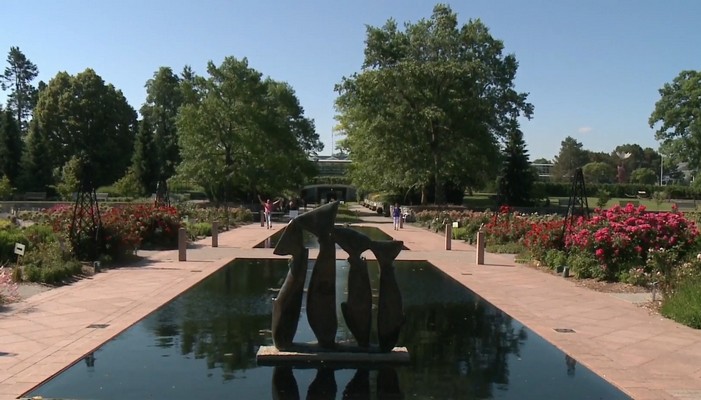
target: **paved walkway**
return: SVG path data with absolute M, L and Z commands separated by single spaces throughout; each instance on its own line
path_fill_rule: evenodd
M 475 265 L 475 248 L 459 241 L 452 241 L 452 251 L 445 250 L 445 236 L 409 225 L 395 232 L 388 218 L 374 217 L 367 220 L 366 224 L 377 226 L 405 244 L 410 250 L 401 252 L 399 259 L 427 260 L 519 321 L 634 398 L 642 400 L 701 399 L 701 332 L 649 314 L 647 310 L 623 299 L 578 287 L 570 280 L 514 264 L 512 257 L 487 253 L 484 266 Z M 146 258 L 132 267 L 109 270 L 73 284 L 38 294 L 0 311 L 0 399 L 15 399 L 68 366 L 235 258 L 240 257 L 275 257 L 270 249 L 252 249 L 273 232 L 253 224 L 220 234 L 218 248 L 212 248 L 210 238 L 189 246 L 186 262 L 177 262 L 177 251 L 138 253 Z M 572 328 L 576 333 L 557 333 L 556 328 Z

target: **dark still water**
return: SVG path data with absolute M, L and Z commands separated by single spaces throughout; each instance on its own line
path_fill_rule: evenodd
M 331 370 L 291 369 L 257 366 L 255 356 L 259 346 L 273 344 L 270 335 L 272 289 L 280 286 L 287 272 L 287 260 L 274 260 L 237 260 L 132 327 L 56 377 L 26 395 L 76 399 L 345 399 L 570 399 L 629 399 L 625 395 L 523 326 L 425 262 L 396 262 L 396 273 L 404 299 L 406 322 L 398 345 L 409 348 L 411 364 L 381 369 L 368 368 Z M 348 269 L 346 261 L 338 261 L 337 307 L 341 324 L 340 302 L 344 301 L 345 279 Z M 295 341 L 300 342 L 314 341 L 303 312 Z M 373 287 L 377 287 L 377 264 L 370 263 Z M 345 326 L 339 326 L 338 339 L 351 337 Z

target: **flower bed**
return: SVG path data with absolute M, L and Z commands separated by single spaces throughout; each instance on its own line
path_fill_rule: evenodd
M 637 207 L 629 204 L 625 207 L 616 206 L 606 210 L 596 209 L 591 219 L 577 218 L 568 225 L 563 217 L 555 215 L 519 214 L 504 206 L 497 212 L 451 212 L 425 211 L 417 214 L 417 222 L 437 231 L 448 223 L 458 221 L 461 227 L 454 233 L 454 238 L 466 240 L 471 242 L 480 226 L 484 229 L 488 244 L 520 243 L 527 249 L 531 258 L 554 269 L 567 264 L 577 277 L 592 277 L 613 281 L 622 281 L 642 285 L 648 284 L 653 280 L 663 283 L 671 281 L 678 266 L 683 264 L 698 247 L 699 232 L 696 223 L 677 211 L 653 213 L 647 212 L 644 206 Z

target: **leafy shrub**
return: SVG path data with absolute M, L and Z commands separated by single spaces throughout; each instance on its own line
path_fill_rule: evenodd
M 13 228 L 11 229 L 0 230 L 0 264 L 11 262 L 15 262 L 17 256 L 14 254 L 15 244 L 20 243 L 27 246 L 29 242 L 21 230 Z
M 48 225 L 42 224 L 34 224 L 27 227 L 23 230 L 24 235 L 27 239 L 30 247 L 39 243 L 51 242 L 59 240 L 59 235 L 53 231 L 52 227 Z
M 44 242 L 33 243 L 26 253 L 22 260 L 23 266 L 16 268 L 20 271 L 15 276 L 16 281 L 42 282 L 49 284 L 59 284 L 74 276 L 82 273 L 82 265 L 76 260 L 72 256 L 60 240 L 49 240 Z
M 606 277 L 606 266 L 599 265 L 599 262 L 594 255 L 586 251 L 577 249 L 573 249 L 569 254 L 567 258 L 566 265 L 570 267 L 570 270 L 576 278 L 593 278 L 602 279 Z
M 197 222 L 195 223 L 191 223 L 186 225 L 186 229 L 188 234 L 188 236 L 191 240 L 195 240 L 199 238 L 210 236 L 212 235 L 212 224 L 207 222 Z
M 551 269 L 555 270 L 559 267 L 567 264 L 567 257 L 568 257 L 566 252 L 555 248 L 551 248 L 546 250 L 543 258 L 537 258 L 544 262 L 546 266 L 547 266 Z

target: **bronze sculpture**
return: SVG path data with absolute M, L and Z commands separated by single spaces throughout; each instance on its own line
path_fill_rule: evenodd
M 292 346 L 295 333 L 297 329 L 302 302 L 308 262 L 308 249 L 303 246 L 303 231 L 298 224 L 290 223 L 284 231 L 277 245 L 274 250 L 274 254 L 281 255 L 291 255 L 288 274 L 277 296 L 273 301 L 272 322 L 273 344 L 279 349 L 286 349 Z
M 341 304 L 343 316 L 358 345 L 354 350 L 344 346 L 343 351 L 371 351 L 370 334 L 372 323 L 372 296 L 367 263 L 360 255 L 369 248 L 377 258 L 380 268 L 380 278 L 377 323 L 379 352 L 391 352 L 398 341 L 400 329 L 404 321 L 402 298 L 394 273 L 393 262 L 403 247 L 402 241 L 373 241 L 361 233 L 352 229 L 333 226 L 339 203 L 331 202 L 291 220 L 273 252 L 279 255 L 291 255 L 290 270 L 277 297 L 273 301 L 273 339 L 276 349 L 283 350 L 294 348 L 293 340 L 299 319 L 308 259 L 308 250 L 303 245 L 302 230 L 306 230 L 317 236 L 320 246 L 307 289 L 306 309 L 308 322 L 317 339 L 319 350 L 340 350 L 335 341 L 337 328 L 336 303 L 336 257 L 335 242 L 347 253 L 350 266 L 348 278 L 348 299 Z
M 341 228 L 337 227 L 334 233 L 338 244 L 349 255 L 348 259 L 350 267 L 348 275 L 348 296 L 346 302 L 341 303 L 341 308 L 346 324 L 358 343 L 359 347 L 366 348 L 370 347 L 370 337 L 372 321 L 372 295 L 367 263 L 360 255 L 371 247 L 371 241 L 368 237 L 357 231 L 349 228 Z

